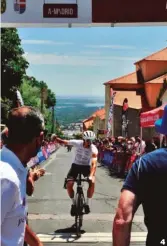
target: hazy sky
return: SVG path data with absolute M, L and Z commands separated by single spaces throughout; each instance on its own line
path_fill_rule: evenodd
M 36 77 L 39 80 L 45 81 L 52 90 L 58 95 L 85 95 L 104 96 L 104 87 L 103 83 L 107 81 L 126 74 L 135 71 L 134 62 L 142 58 L 167 46 L 167 27 L 131 27 L 99 28 L 96 27 L 92 28 L 19 28 L 19 33 L 25 53 L 26 58 L 30 64 L 26 74 Z

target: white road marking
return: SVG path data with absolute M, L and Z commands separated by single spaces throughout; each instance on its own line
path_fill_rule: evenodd
M 49 219 L 56 220 L 68 220 L 73 221 L 73 218 L 68 214 L 31 214 L 31 212 L 28 216 L 29 219 L 32 220 L 51 220 Z M 99 214 L 93 213 L 92 214 L 86 215 L 85 215 L 83 220 L 85 221 L 94 220 L 98 222 L 98 221 L 102 221 L 111 222 L 113 221 L 115 216 L 114 214 L 104 213 Z M 144 216 L 141 216 L 135 215 L 133 221 L 133 222 L 138 223 L 144 223 Z
M 76 238 L 78 237 L 74 234 L 66 233 L 62 233 L 44 234 L 37 234 L 37 235 L 42 242 L 45 243 L 64 243 L 71 242 L 84 243 L 107 242 L 112 242 L 112 233 L 103 233 L 97 232 L 99 233 L 86 233 L 82 234 L 80 238 Z M 145 232 L 132 232 L 131 235 L 131 242 L 145 242 L 147 233 Z

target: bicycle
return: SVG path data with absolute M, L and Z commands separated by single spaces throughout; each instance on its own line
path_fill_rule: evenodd
M 75 179 L 67 179 L 66 182 L 71 181 L 73 181 L 77 183 L 77 189 L 75 197 L 76 212 L 75 219 L 76 233 L 79 238 L 81 235 L 81 228 L 83 224 L 83 219 L 84 211 L 83 213 L 85 203 L 85 199 L 84 195 L 82 182 L 87 182 L 89 183 L 90 181 L 88 177 L 84 178 L 82 178 L 82 174 L 80 173 L 79 173 L 77 178 Z

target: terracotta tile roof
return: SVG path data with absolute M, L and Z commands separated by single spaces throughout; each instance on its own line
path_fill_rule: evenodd
M 163 84 L 163 80 L 166 79 L 167 79 L 167 73 L 161 76 L 146 82 L 147 85 L 147 83 L 151 83 L 156 84 L 154 83 L 158 84 L 156 83 L 160 84 Z
M 103 108 L 101 109 L 100 109 L 94 112 L 89 118 L 84 120 L 85 121 L 82 121 L 84 125 L 85 128 L 87 129 L 93 125 L 93 122 L 94 118 L 98 116 L 100 119 L 105 119 L 105 109 Z
M 86 122 L 85 121 L 84 125 L 86 129 L 87 129 L 93 125 L 93 120 L 90 120 Z
M 93 120 L 93 116 L 90 116 L 90 117 L 82 121 L 82 123 L 89 122 L 87 121 Z
M 136 84 L 138 83 L 137 79 L 137 75 L 136 72 L 134 72 L 129 74 L 128 74 L 117 78 L 104 83 L 104 85 L 116 83 L 119 84 L 123 84 L 121 83 L 126 84 Z
M 128 100 L 129 109 L 130 108 L 136 109 L 140 109 L 142 108 L 141 97 L 140 95 L 136 95 L 136 92 L 134 91 L 116 91 L 116 93 L 114 101 L 114 105 L 122 106 L 123 104 L 124 99 L 127 98 Z
M 103 108 L 98 110 L 91 115 L 94 117 L 99 116 L 99 117 L 103 115 L 105 113 L 105 109 Z
M 105 113 L 105 109 L 103 108 L 101 109 L 100 109 L 96 111 L 88 118 L 82 121 L 83 123 L 93 120 L 96 116 L 100 116 L 99 117 Z
M 104 120 L 106 115 L 105 116 L 105 112 L 103 115 L 99 116 L 101 120 Z
M 163 61 L 167 61 L 167 48 L 165 48 L 152 54 L 134 63 L 135 64 L 136 64 L 144 60 L 150 60 Z

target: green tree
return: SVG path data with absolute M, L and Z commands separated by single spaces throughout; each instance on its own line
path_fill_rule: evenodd
M 32 106 L 37 108 L 40 109 L 40 104 L 41 104 L 39 95 L 40 93 L 40 89 L 37 87 L 36 86 L 32 87 L 30 82 L 25 79 L 24 79 L 22 84 L 20 88 L 20 91 L 22 95 L 24 102 L 24 104 L 28 106 Z
M 28 63 L 24 57 L 24 52 L 21 46 L 21 41 L 19 38 L 19 36 L 16 28 L 1 28 L 1 82 L 2 80 L 1 87 L 1 94 L 2 98 L 8 98 L 8 99 L 12 98 L 13 94 L 13 89 L 14 87 L 18 87 L 21 85 L 23 77 L 25 74 L 28 67 Z
M 76 139 L 82 139 L 82 133 L 76 133 L 78 134 L 73 134 L 73 137 Z
M 23 82 L 20 88 L 25 105 L 30 106 L 32 106 L 39 109 L 40 111 L 41 107 L 41 99 L 39 95 L 40 95 L 40 90 L 41 90 L 39 86 L 32 86 L 30 81 L 26 81 L 27 77 Z M 51 133 L 52 131 L 52 114 L 51 110 L 47 109 L 44 104 L 43 113 L 45 120 L 46 128 L 48 131 L 48 133 Z
M 53 132 L 54 127 L 54 107 L 56 104 L 56 97 L 54 93 L 48 88 L 47 84 L 43 81 L 39 81 L 35 78 L 26 75 L 26 70 L 29 65 L 24 56 L 24 52 L 21 46 L 21 42 L 16 28 L 1 28 L 1 74 L 2 78 L 1 99 L 1 106 L 2 110 L 1 114 L 2 122 L 4 122 L 7 116 L 7 112 L 14 106 L 14 101 L 16 101 L 16 92 L 15 94 L 16 89 L 20 89 L 23 98 L 24 104 L 35 107 L 42 111 L 44 115 L 47 129 L 49 133 Z M 41 100 L 41 93 L 44 87 L 48 93 L 45 100 Z
M 56 98 L 55 93 L 54 93 L 49 89 L 48 88 L 47 93 L 48 93 L 47 98 L 45 102 L 47 108 L 54 107 L 56 104 Z

